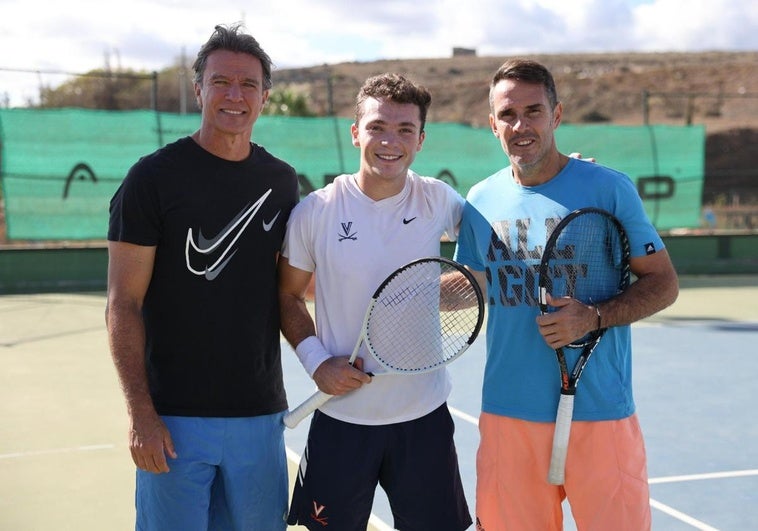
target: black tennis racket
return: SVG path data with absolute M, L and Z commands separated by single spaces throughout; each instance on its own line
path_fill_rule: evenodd
M 555 227 L 546 244 L 539 270 L 539 299 L 540 309 L 543 314 L 551 311 L 546 302 L 546 296 L 549 292 L 553 298 L 570 297 L 589 305 L 595 305 L 613 297 L 627 288 L 630 282 L 630 250 L 627 235 L 621 223 L 609 212 L 596 208 L 583 208 L 570 213 Z M 564 482 L 565 465 L 574 406 L 574 398 L 580 377 L 592 353 L 600 341 L 606 329 L 598 329 L 555 351 L 560 371 L 561 391 L 558 407 L 548 479 L 551 484 L 560 485 Z M 570 373 L 569 373 L 563 348 L 583 349 Z
M 460 356 L 475 340 L 482 326 L 484 311 L 484 302 L 482 293 L 473 275 L 460 264 L 442 257 L 431 257 L 412 261 L 390 274 L 375 291 L 368 305 L 359 337 L 349 361 L 353 365 L 362 343 L 384 370 L 371 376 L 387 374 L 418 374 L 438 369 Z M 331 398 L 330 394 L 318 391 L 295 409 L 284 416 L 285 426 L 292 428 Z

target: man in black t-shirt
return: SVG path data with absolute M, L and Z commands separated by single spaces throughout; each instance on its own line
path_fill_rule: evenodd
M 129 447 L 137 469 L 137 527 L 141 529 L 249 529 L 284 530 L 288 499 L 287 472 L 281 417 L 287 406 L 281 367 L 276 265 L 289 213 L 298 200 L 297 177 L 293 168 L 250 141 L 253 128 L 271 88 L 271 60 L 252 36 L 239 32 L 239 26 L 218 26 L 196 56 L 194 87 L 202 115 L 200 130 L 140 159 L 131 169 L 110 203 L 107 325 L 111 351 L 125 397 L 130 421 Z

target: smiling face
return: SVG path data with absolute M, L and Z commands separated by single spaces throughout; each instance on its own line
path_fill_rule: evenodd
M 549 179 L 556 173 L 555 166 L 560 158 L 555 141 L 554 132 L 560 123 L 563 108 L 559 102 L 552 108 L 546 92 L 541 84 L 525 82 L 513 79 L 503 79 L 493 87 L 491 95 L 491 113 L 489 117 L 492 132 L 499 140 L 503 149 L 508 156 L 516 178 L 524 184 L 530 185 L 539 184 Z
M 357 178 L 359 185 L 366 195 L 377 200 L 397 194 L 403 189 L 408 170 L 413 162 L 417 152 L 421 150 L 425 135 L 421 130 L 420 110 L 417 105 L 410 103 L 397 103 L 388 99 L 368 97 L 362 104 L 362 111 L 359 122 L 351 127 L 353 145 L 361 149 L 360 167 Z
M 259 59 L 247 53 L 238 53 L 225 50 L 216 50 L 209 55 L 201 84 L 195 83 L 195 94 L 202 113 L 202 121 L 199 134 L 199 143 L 214 153 L 232 146 L 244 147 L 249 145 L 253 127 L 269 95 L 269 91 L 264 89 L 263 70 Z

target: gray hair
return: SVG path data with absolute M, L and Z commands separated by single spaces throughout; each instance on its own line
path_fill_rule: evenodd
M 215 26 L 214 32 L 206 43 L 202 46 L 192 67 L 195 73 L 193 81 L 198 84 L 202 83 L 204 73 L 208 57 L 213 51 L 222 50 L 248 54 L 260 60 L 263 72 L 263 90 L 269 90 L 272 86 L 271 72 L 272 68 L 272 62 L 269 56 L 262 48 L 256 39 L 248 34 L 241 32 L 242 24 L 238 23 L 230 26 L 220 25 Z

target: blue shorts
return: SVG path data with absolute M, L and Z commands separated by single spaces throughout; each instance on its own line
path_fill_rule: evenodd
M 392 509 L 395 528 L 405 531 L 460 531 L 468 528 L 472 522 L 462 486 L 453 438 L 454 424 L 448 408 L 444 405 L 431 413 L 416 420 L 387 425 L 370 426 L 347 423 L 332 418 L 317 410 L 311 422 L 307 445 L 300 464 L 288 520 L 289 525 L 301 524 L 311 530 L 366 531 L 378 483 L 386 493 Z
M 285 530 L 288 495 L 288 474 L 283 434 L 282 413 L 264 416 L 237 418 L 162 417 L 172 437 L 178 457 L 174 459 L 168 458 L 169 473 L 157 474 L 137 470 L 136 487 L 137 530 L 181 530 L 236 529 Z

